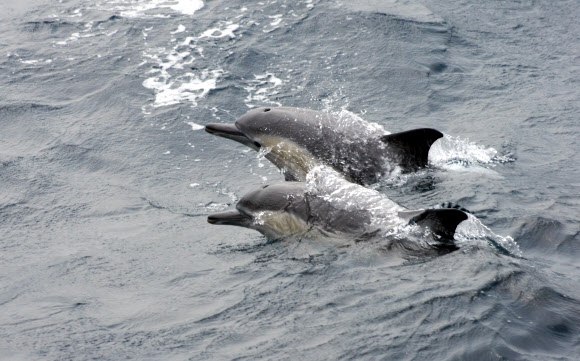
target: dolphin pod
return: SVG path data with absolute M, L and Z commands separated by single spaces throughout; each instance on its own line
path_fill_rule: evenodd
M 361 186 L 374 183 L 382 176 L 397 170 L 411 172 L 428 165 L 428 151 L 434 142 L 444 135 L 438 131 L 427 127 L 394 134 L 387 134 L 379 128 L 360 120 L 342 122 L 325 113 L 306 109 L 285 107 L 269 108 L 264 107 L 249 111 L 233 124 L 213 123 L 204 127 L 209 133 L 234 140 L 256 150 L 267 149 L 265 157 L 281 170 L 287 182 L 265 185 L 244 195 L 236 205 L 236 209 L 207 216 L 210 224 L 234 225 L 254 229 L 270 239 L 276 239 L 305 234 L 314 230 L 335 236 L 367 239 L 380 231 L 408 225 L 417 225 L 429 231 L 440 247 L 452 250 L 457 248 L 453 242 L 453 236 L 458 225 L 469 217 L 465 212 L 454 208 L 408 210 L 377 192 Z M 328 193 L 322 194 L 311 187 L 311 183 L 305 183 L 311 171 L 329 167 L 343 176 L 331 176 L 324 186 Z
M 429 149 L 436 140 L 443 137 L 442 133 L 434 129 L 426 128 L 416 129 L 394 134 L 387 134 L 371 124 L 355 118 L 339 119 L 323 112 L 291 107 L 281 107 L 271 108 L 263 107 L 249 111 L 233 124 L 213 123 L 206 125 L 205 130 L 209 133 L 236 141 L 255 150 L 266 149 L 265 157 L 281 170 L 287 181 L 305 181 L 307 173 L 314 167 L 321 164 L 329 166 L 345 176 L 349 181 L 364 185 L 375 183 L 383 176 L 395 171 L 412 172 L 427 166 Z

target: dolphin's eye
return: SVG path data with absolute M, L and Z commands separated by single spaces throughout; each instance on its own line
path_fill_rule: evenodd
M 272 109 L 270 108 L 266 108 L 265 107 L 264 112 L 268 112 Z
M 258 148 L 261 148 L 260 142 L 259 144 L 257 141 L 254 141 L 254 145 Z

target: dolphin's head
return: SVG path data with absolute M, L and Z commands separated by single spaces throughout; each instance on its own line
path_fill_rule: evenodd
M 212 224 L 235 225 L 256 230 L 271 239 L 277 239 L 306 232 L 309 227 L 307 223 L 308 215 L 308 206 L 304 199 L 305 187 L 303 183 L 295 182 L 287 182 L 263 186 L 243 196 L 237 204 L 235 210 L 218 213 L 208 216 L 208 222 Z
M 304 181 L 308 171 L 318 164 L 311 152 L 320 142 L 320 122 L 324 120 L 324 115 L 319 112 L 293 108 L 279 107 L 272 108 L 262 107 L 248 112 L 237 120 L 234 124 L 212 123 L 206 125 L 205 130 L 209 133 L 236 141 L 258 151 L 263 148 L 265 152 L 265 157 L 281 169 L 287 180 L 299 180 Z
M 257 150 L 264 146 L 272 147 L 272 138 L 284 139 L 295 142 L 302 142 L 310 140 L 314 141 L 318 138 L 316 133 L 320 126 L 320 122 L 325 119 L 324 113 L 303 109 L 284 107 L 262 107 L 251 110 L 238 119 L 234 124 L 212 123 L 206 125 L 205 130 L 212 134 L 234 140 Z
M 236 127 L 249 138 L 259 142 L 264 146 L 272 146 L 269 141 L 272 138 L 281 138 L 295 142 L 308 141 L 308 136 L 312 136 L 317 139 L 315 133 L 320 120 L 316 119 L 322 115 L 318 112 L 295 108 L 281 107 L 270 108 L 268 107 L 261 107 L 248 112 L 238 119 L 235 123 Z
M 245 145 L 257 151 L 263 146 L 260 142 L 261 135 L 259 130 L 268 124 L 268 117 L 262 116 L 262 113 L 268 113 L 272 108 L 259 108 L 249 112 L 233 124 L 223 123 L 211 123 L 206 125 L 205 129 L 208 133 L 233 140 Z

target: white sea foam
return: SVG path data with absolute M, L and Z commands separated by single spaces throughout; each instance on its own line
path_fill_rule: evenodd
M 55 45 L 59 45 L 64 46 L 68 45 L 73 42 L 75 42 L 82 38 L 88 38 L 93 37 L 99 35 L 103 35 L 103 32 L 100 31 L 94 32 L 93 26 L 93 22 L 88 22 L 85 26 L 84 30 L 80 32 L 72 33 L 67 39 L 54 42 Z
M 73 11 L 73 15 L 69 16 L 72 17 L 82 17 L 83 13 L 82 15 L 81 9 L 76 9 Z
M 189 15 L 193 15 L 197 10 L 201 9 L 204 5 L 203 1 L 199 0 L 174 0 L 170 1 L 164 1 L 170 8 L 183 14 Z
M 204 4 L 202 0 L 113 0 L 105 3 L 104 8 L 106 10 L 118 12 L 121 16 L 131 18 L 154 17 L 160 17 L 165 16 L 158 13 L 158 10 L 163 9 L 170 9 L 176 12 L 186 15 L 192 15 L 199 9 L 203 8 Z
M 206 96 L 208 92 L 216 87 L 217 78 L 223 74 L 223 70 L 205 70 L 199 75 L 192 73 L 186 73 L 173 80 L 170 76 L 162 75 L 146 79 L 143 83 L 144 87 L 155 90 L 156 93 L 153 107 L 158 107 L 181 103 L 185 100 L 189 101 L 193 106 L 197 106 L 197 100 Z
M 263 30 L 261 30 L 265 33 L 268 33 L 273 31 L 277 29 L 281 26 L 284 15 L 285 14 L 278 14 L 274 15 L 268 15 L 267 18 L 271 20 L 270 21 L 266 20 L 262 23 L 259 24 L 263 24 Z M 255 24 L 258 25 L 258 23 Z
M 425 6 L 413 0 L 368 0 L 364 1 L 345 1 L 344 5 L 349 7 L 356 11 L 368 11 L 381 13 L 398 17 L 399 18 L 421 22 L 431 23 L 445 21 L 441 17 L 435 14 Z
M 273 16 L 267 16 L 271 19 L 273 19 L 273 20 L 270 24 L 270 26 L 274 26 L 273 27 L 277 26 L 281 23 L 283 15 L 282 14 L 278 14 Z
M 155 99 L 153 105 L 154 108 L 176 104 L 188 101 L 193 107 L 197 106 L 197 101 L 207 95 L 211 90 L 215 88 L 219 77 L 223 75 L 223 70 L 219 69 L 210 70 L 206 69 L 194 72 L 182 72 L 181 70 L 190 65 L 196 60 L 195 51 L 198 55 L 203 51 L 194 44 L 190 45 L 195 38 L 189 38 L 177 44 L 170 50 L 163 48 L 150 49 L 149 51 L 144 53 L 144 57 L 156 64 L 149 73 L 154 75 L 143 82 L 143 86 L 147 88 L 155 91 Z M 151 110 L 145 107 L 144 112 L 148 114 Z M 177 30 L 181 30 L 181 25 Z
M 84 28 L 82 30 L 75 32 L 71 34 L 67 38 L 56 41 L 53 42 L 53 45 L 61 47 L 62 46 L 74 46 L 75 42 L 81 45 L 83 44 L 82 39 L 89 38 L 104 36 L 111 37 L 118 33 L 118 29 L 109 32 L 105 32 L 101 26 L 94 26 L 94 21 L 89 21 L 84 24 Z M 68 17 L 82 17 L 82 13 L 75 11 L 75 15 L 68 15 L 63 13 L 53 16 L 57 18 Z M 75 58 L 65 58 L 70 61 L 75 60 Z M 101 55 L 96 55 L 99 57 Z
M 184 122 L 187 124 L 191 126 L 192 130 L 201 130 L 205 128 L 205 127 L 196 123 L 192 122 Z
M 248 85 L 244 89 L 249 93 L 244 101 L 249 108 L 251 108 L 268 103 L 281 106 L 281 103 L 269 99 L 269 97 L 279 94 L 277 88 L 281 86 L 283 82 L 272 73 L 265 73 L 267 74 L 254 75 L 254 79 L 248 80 Z
M 152 48 L 144 52 L 144 57 L 154 64 L 153 69 L 148 73 L 153 75 L 143 82 L 143 86 L 156 92 L 153 105 L 143 107 L 143 113 L 148 114 L 152 111 L 151 106 L 154 108 L 181 103 L 185 101 L 190 103 L 192 107 L 196 107 L 199 100 L 205 97 L 211 90 L 216 88 L 218 80 L 224 73 L 223 69 L 198 69 L 193 67 L 194 71 L 183 72 L 182 69 L 189 68 L 198 59 L 203 59 L 203 44 L 209 40 L 224 38 L 235 38 L 235 32 L 240 25 L 229 21 L 218 22 L 218 27 L 213 28 L 203 31 L 197 36 L 187 36 L 178 42 L 175 38 L 170 40 L 174 44 L 169 48 Z M 169 33 L 173 35 L 185 32 L 186 27 L 180 24 L 176 30 Z
M 174 34 L 175 34 L 183 32 L 187 29 L 186 28 L 184 25 L 180 24 L 176 30 L 172 32 L 169 33 Z
M 20 59 L 20 62 L 24 64 L 31 65 L 39 65 L 43 63 L 47 64 L 52 62 L 54 60 L 50 59 L 38 59 L 24 60 Z
M 231 22 L 224 22 L 223 28 L 212 28 L 205 31 L 201 33 L 197 39 L 208 38 L 225 38 L 223 37 L 236 38 L 234 33 L 239 27 L 239 25 Z

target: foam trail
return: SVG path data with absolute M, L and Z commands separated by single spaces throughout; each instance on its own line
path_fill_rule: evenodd
M 429 162 L 433 165 L 445 168 L 465 168 L 473 166 L 477 166 L 488 165 L 513 161 L 509 156 L 499 156 L 497 150 L 491 147 L 486 148 L 468 140 L 452 136 L 445 134 L 443 138 L 437 140 L 431 147 L 429 153 Z

